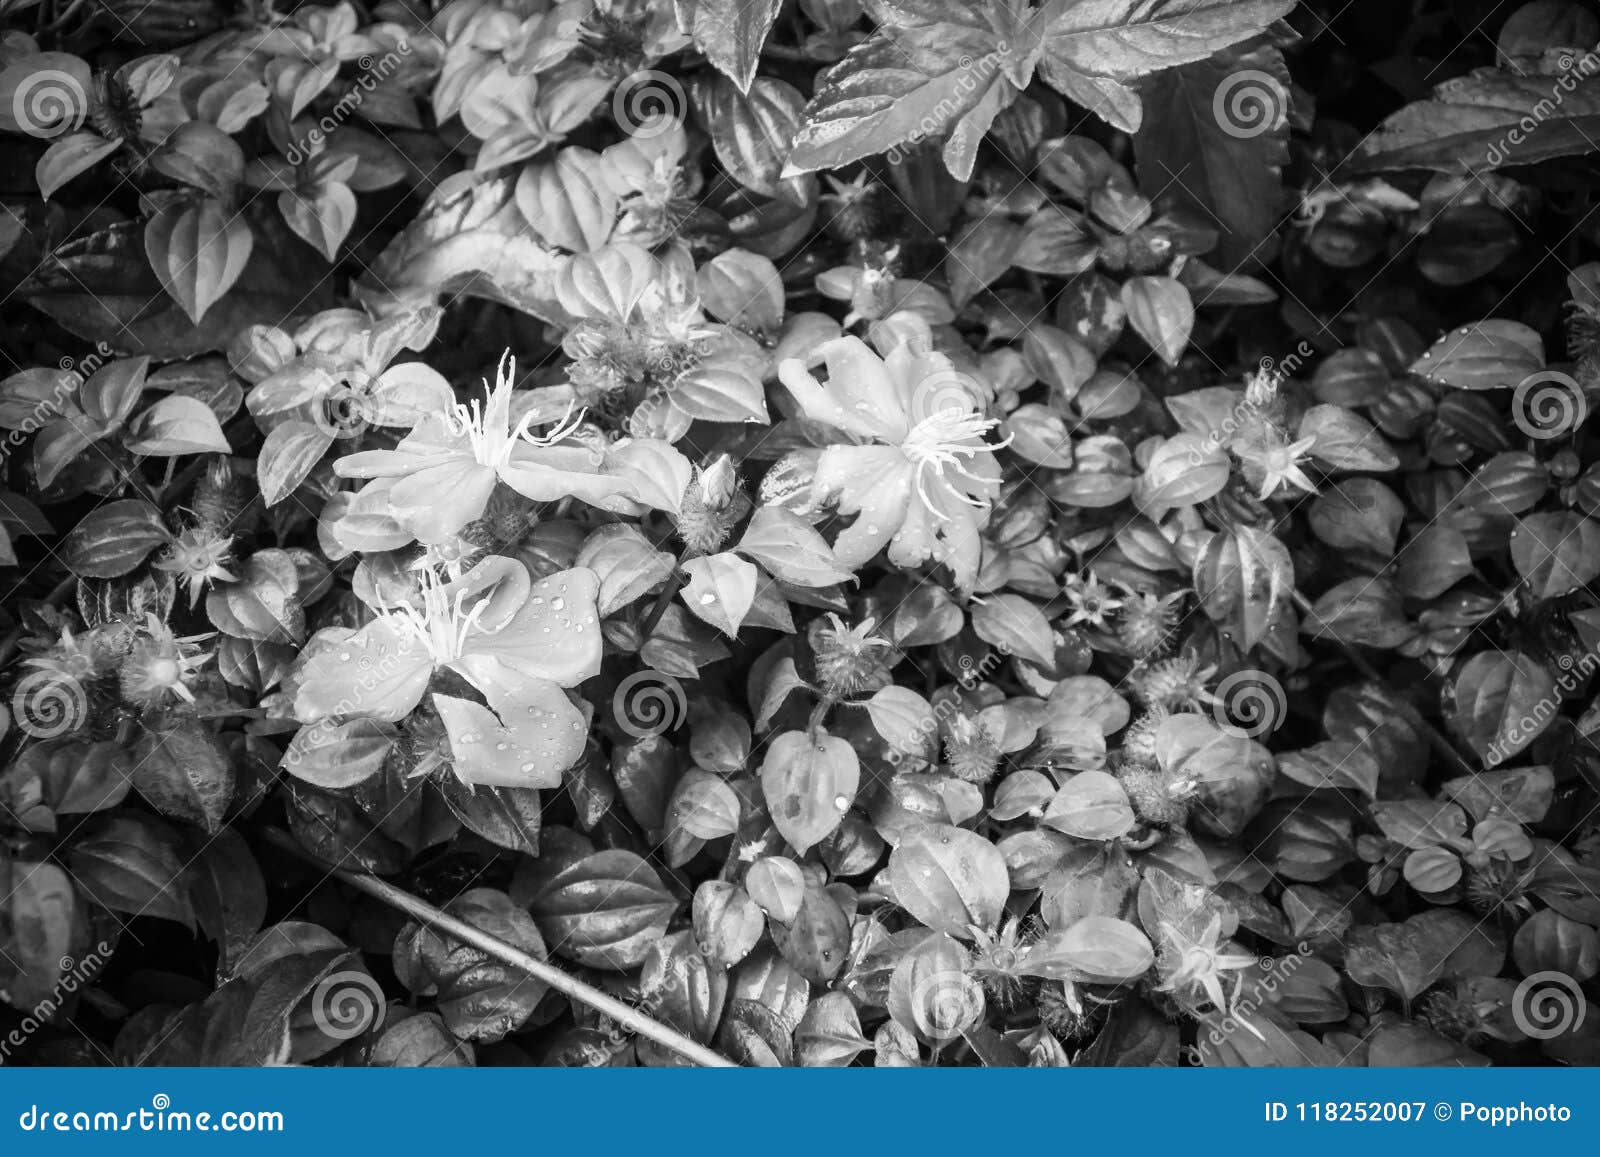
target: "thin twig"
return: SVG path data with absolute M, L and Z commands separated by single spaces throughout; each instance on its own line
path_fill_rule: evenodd
M 733 1062 L 616 998 L 397 887 L 370 874 L 327 863 L 305 851 L 285 832 L 269 828 L 262 833 L 269 843 L 305 861 L 324 868 L 354 888 L 401 911 L 447 935 L 537 979 L 571 999 L 587 1005 L 618 1022 L 626 1030 L 646 1038 L 703 1067 L 736 1067 Z

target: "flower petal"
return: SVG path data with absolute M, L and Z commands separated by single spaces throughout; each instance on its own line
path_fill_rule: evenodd
M 862 438 L 897 442 L 906 432 L 906 418 L 883 362 L 858 338 L 847 336 L 824 342 L 821 351 L 828 369 L 828 381 L 824 387 L 799 359 L 787 359 L 778 367 L 779 378 L 795 397 L 806 416 Z
M 535 583 L 521 606 L 499 631 L 475 633 L 468 638 L 467 653 L 450 665 L 490 698 L 492 688 L 513 687 L 530 679 L 548 680 L 565 687 L 575 686 L 599 671 L 602 646 L 596 603 L 599 586 L 598 576 L 587 568 L 575 568 L 552 575 Z
M 969 592 L 975 583 L 981 558 L 981 529 L 988 521 L 988 509 L 974 507 L 955 497 L 947 488 L 931 483 L 926 487 L 933 505 L 926 504 L 914 493 L 909 503 L 904 523 L 890 545 L 888 555 L 891 562 L 903 568 L 917 567 L 931 558 L 949 565 L 960 590 Z
M 398 634 L 386 620 L 377 619 L 343 639 L 335 632 L 320 632 L 307 647 L 308 659 L 304 662 L 296 685 L 294 702 L 295 716 L 304 724 L 335 716 L 361 716 L 393 722 L 408 716 L 421 700 L 433 670 L 431 659 L 414 639 Z
M 912 492 L 913 467 L 896 447 L 827 447 L 820 456 L 814 478 L 814 496 L 820 499 L 836 494 L 840 512 L 859 515 L 851 526 L 840 533 L 834 545 L 835 558 L 841 565 L 851 568 L 862 566 L 883 548 L 905 520 L 908 504 L 914 500 Z
M 375 423 L 386 426 L 415 426 L 427 416 L 447 411 L 454 404 L 454 395 L 446 379 L 436 370 L 422 362 L 416 361 L 390 367 L 378 378 L 373 391 L 369 413 Z
M 525 564 L 516 559 L 492 554 L 474 566 L 457 580 L 444 586 L 441 593 L 453 603 L 459 594 L 465 608 L 470 609 L 486 599 L 488 604 L 477 615 L 476 632 L 492 634 L 504 629 L 528 599 L 532 586 L 532 580 Z
M 668 443 L 659 439 L 643 438 L 622 441 L 613 446 L 607 456 L 607 467 L 611 474 L 629 484 L 631 499 L 642 509 L 654 508 L 677 513 L 681 510 L 682 497 L 693 477 L 693 467 L 685 456 Z
M 634 508 L 630 498 L 633 488 L 627 480 L 598 473 L 598 457 L 586 448 L 575 445 L 540 447 L 524 445 L 513 450 L 511 464 L 500 468 L 499 477 L 511 488 L 534 501 L 549 502 L 572 496 L 598 508 L 626 510 Z
M 432 700 L 449 734 L 454 772 L 466 784 L 532 789 L 558 787 L 562 772 L 583 754 L 587 736 L 586 718 L 557 685 L 544 680 L 530 680 L 514 689 L 500 689 L 488 696 L 491 707 L 435 693 Z
M 426 468 L 454 460 L 475 461 L 469 439 L 463 434 L 456 433 L 441 415 L 433 415 L 420 423 L 392 450 L 363 451 L 345 456 L 334 463 L 335 473 L 344 478 L 371 478 L 404 476 Z
M 390 493 L 390 501 L 397 518 L 422 542 L 436 543 L 449 540 L 470 522 L 482 516 L 493 491 L 496 479 L 495 471 L 469 458 L 423 468 L 397 481 Z

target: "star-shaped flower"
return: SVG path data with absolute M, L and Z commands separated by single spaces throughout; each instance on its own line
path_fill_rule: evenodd
M 1307 493 L 1317 493 L 1317 487 L 1301 468 L 1299 463 L 1316 443 L 1316 437 L 1308 437 L 1287 443 L 1276 435 L 1258 445 L 1242 449 L 1239 454 L 1249 468 L 1261 475 L 1262 480 L 1257 497 L 1264 501 L 1285 485 Z
M 1082 623 L 1097 628 L 1105 626 L 1109 615 L 1122 606 L 1122 600 L 1093 573 L 1082 574 L 1072 573 L 1065 576 L 1063 592 L 1071 609 L 1071 613 L 1063 625 L 1072 626 Z
M 1163 949 L 1160 967 L 1164 977 L 1157 989 L 1172 993 L 1181 999 L 1193 999 L 1197 992 L 1203 992 L 1215 1010 L 1226 1012 L 1232 1005 L 1224 986 L 1224 973 L 1234 973 L 1231 982 L 1235 998 L 1241 983 L 1238 971 L 1255 966 L 1257 959 L 1254 954 L 1228 951 L 1221 932 L 1221 916 L 1213 913 L 1203 932 L 1195 936 L 1175 923 L 1163 921 L 1160 925 Z

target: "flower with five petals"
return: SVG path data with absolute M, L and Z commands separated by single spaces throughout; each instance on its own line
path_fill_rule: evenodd
M 829 375 L 825 386 L 797 359 L 786 359 L 779 367 L 779 378 L 795 397 L 805 417 L 832 427 L 855 441 L 826 447 L 818 459 L 813 486 L 813 501 L 835 500 L 840 513 L 858 516 L 834 544 L 835 557 L 845 567 L 858 568 L 887 546 L 890 562 L 912 568 L 932 558 L 949 566 L 962 590 L 973 588 L 980 559 L 980 536 L 999 488 L 1000 470 L 992 452 L 1000 446 L 983 438 L 998 423 L 981 412 L 978 392 L 945 356 L 900 343 L 882 360 L 859 338 L 847 336 L 826 342 L 820 351 Z

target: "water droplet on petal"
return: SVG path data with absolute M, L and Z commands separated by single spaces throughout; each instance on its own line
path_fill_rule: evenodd
M 835 800 L 835 805 L 839 810 L 844 811 L 848 809 L 849 805 L 849 800 L 843 795 L 838 795 Z
M 717 596 L 711 592 L 706 592 L 701 595 L 699 600 L 702 605 L 708 605 L 717 602 Z

